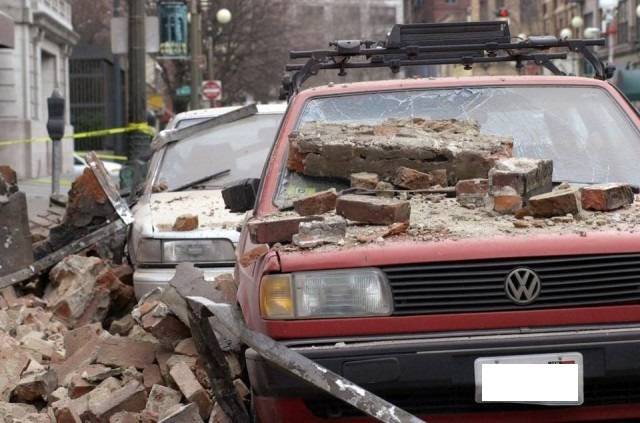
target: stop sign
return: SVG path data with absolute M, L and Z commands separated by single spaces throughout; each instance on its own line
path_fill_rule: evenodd
M 222 94 L 222 88 L 221 81 L 217 80 L 209 80 L 202 83 L 202 89 L 201 91 L 204 98 L 211 100 L 216 100 L 220 98 Z

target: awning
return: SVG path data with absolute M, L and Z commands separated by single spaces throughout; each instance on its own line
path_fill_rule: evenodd
M 13 49 L 15 44 L 14 29 L 14 22 L 12 18 L 8 15 L 0 11 L 0 48 L 8 48 Z
M 630 101 L 640 101 L 640 70 L 620 70 L 616 72 L 615 80 L 615 84 L 624 94 Z

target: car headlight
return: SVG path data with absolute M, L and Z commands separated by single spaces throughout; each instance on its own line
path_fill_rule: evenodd
M 366 268 L 325 271 L 301 272 L 290 274 L 277 274 L 264 276 L 261 282 L 260 291 L 261 315 L 267 319 L 298 319 L 384 316 L 392 314 L 392 296 L 386 277 L 379 269 Z
M 218 262 L 235 262 L 235 257 L 234 246 L 231 241 L 223 239 L 193 240 L 162 240 L 145 238 L 140 240 L 136 254 L 137 261 L 141 263 L 166 263 L 171 264 L 183 262 L 207 263 Z

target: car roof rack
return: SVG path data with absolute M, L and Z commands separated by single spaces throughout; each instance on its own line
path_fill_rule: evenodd
M 396 74 L 402 67 L 428 65 L 459 64 L 470 70 L 474 64 L 509 62 L 515 62 L 517 68 L 522 68 L 525 62 L 533 62 L 546 68 L 556 75 L 567 75 L 555 66 L 552 59 L 567 59 L 567 52 L 579 53 L 594 67 L 594 78 L 605 80 L 614 75 L 615 67 L 603 63 L 588 47 L 605 45 L 605 39 L 559 39 L 554 36 L 531 36 L 525 40 L 512 41 L 507 21 L 484 22 L 409 24 L 395 24 L 385 41 L 341 40 L 331 42 L 326 50 L 289 51 L 290 59 L 307 59 L 305 63 L 285 65 L 287 73 L 282 81 L 281 98 L 286 100 L 298 92 L 305 81 L 322 70 L 338 69 L 338 76 L 345 76 L 348 69 L 379 68 L 389 68 Z

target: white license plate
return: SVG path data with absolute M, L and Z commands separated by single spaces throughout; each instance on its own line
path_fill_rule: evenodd
M 529 403 L 549 405 L 579 405 L 583 403 L 583 360 L 582 353 L 568 353 L 490 357 L 476 359 L 474 364 L 476 393 L 476 402 L 481 403 L 501 402 L 518 403 Z

